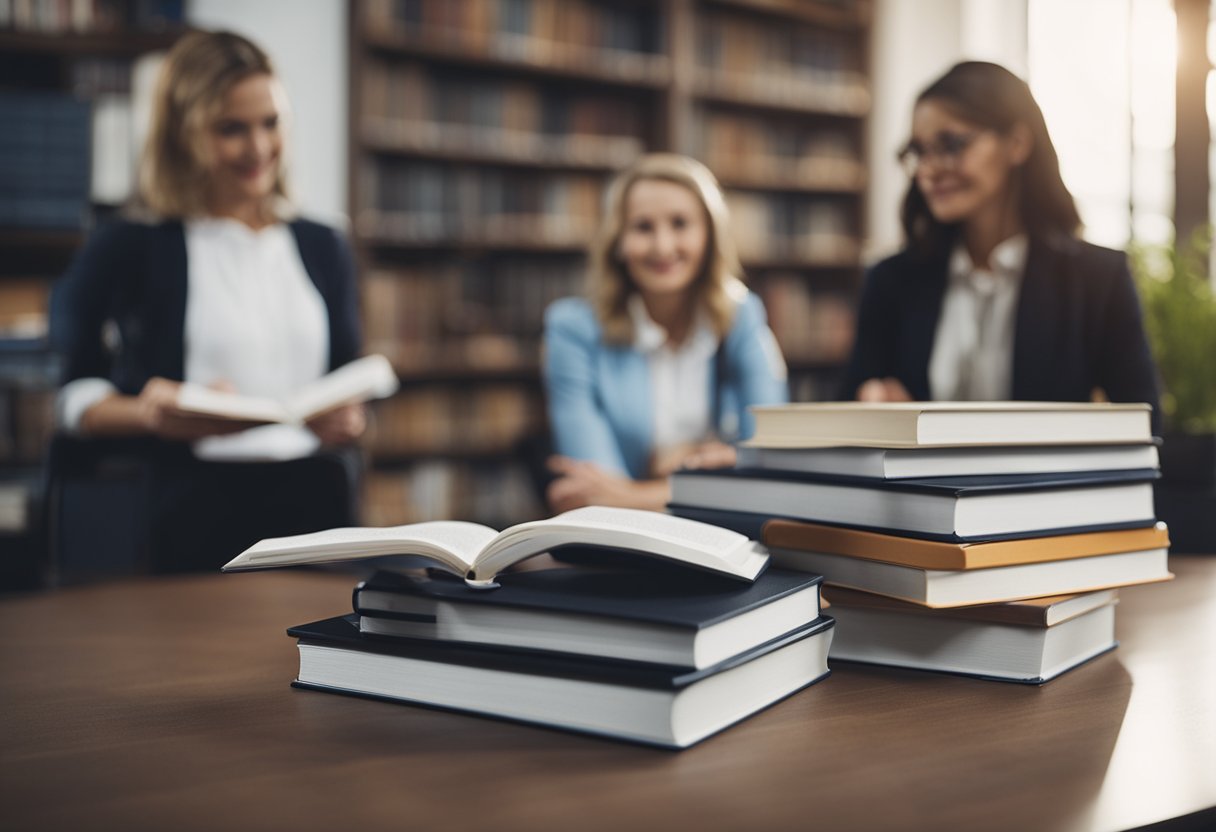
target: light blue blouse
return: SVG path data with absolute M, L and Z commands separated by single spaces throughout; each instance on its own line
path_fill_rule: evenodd
M 630 345 L 604 344 L 600 325 L 590 304 L 582 298 L 563 298 L 546 309 L 544 374 L 550 422 L 556 453 L 591 462 L 638 480 L 647 477 L 654 448 L 654 420 L 649 368 L 647 356 Z M 753 420 L 747 409 L 749 405 L 785 403 L 789 398 L 784 364 L 760 299 L 749 291 L 737 310 L 733 324 L 721 346 L 719 360 L 709 360 L 705 375 L 711 402 L 717 400 L 718 434 L 725 442 L 748 438 L 754 429 Z

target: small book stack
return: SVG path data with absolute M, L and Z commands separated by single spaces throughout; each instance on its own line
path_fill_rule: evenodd
M 765 547 L 734 531 L 654 512 L 592 506 L 502 531 L 464 522 L 429 522 L 391 528 L 345 529 L 261 541 L 232 561 L 224 570 L 371 560 L 379 571 L 354 589 L 354 613 L 290 628 L 301 655 L 297 687 L 453 709 L 674 748 L 686 747 L 825 677 L 834 621 L 820 613 L 819 575 L 770 567 Z M 600 566 L 505 570 L 539 553 L 578 550 L 594 553 Z
M 680 472 L 673 477 L 672 514 L 722 525 L 764 540 L 779 565 L 823 574 L 838 629 L 831 657 L 1039 684 L 1114 647 L 1114 588 L 1169 579 L 1167 529 L 1155 522 L 1152 485 L 1159 473 L 1146 404 L 942 403 L 901 404 L 839 403 L 756 408 L 756 437 L 741 450 L 736 469 Z

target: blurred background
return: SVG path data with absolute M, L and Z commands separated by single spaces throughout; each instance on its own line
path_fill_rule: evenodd
M 1164 285 L 1180 267 L 1170 247 L 1209 226 L 1216 41 L 1210 0 L 290 0 L 0 0 L 0 590 L 139 570 L 138 561 L 86 566 L 56 559 L 54 501 L 80 498 L 54 489 L 45 460 L 58 367 L 45 343 L 47 294 L 93 224 L 116 212 L 130 194 L 159 54 L 190 27 L 230 29 L 252 37 L 274 58 L 291 100 L 291 172 L 301 213 L 346 229 L 360 258 L 366 349 L 392 358 L 403 381 L 400 394 L 376 405 L 365 449 L 363 520 L 372 526 L 454 517 L 501 526 L 542 515 L 521 449 L 545 429 L 538 363 L 542 310 L 552 299 L 582 291 L 584 249 L 596 224 L 602 187 L 611 172 L 648 150 L 676 150 L 702 159 L 726 186 L 748 282 L 760 293 L 789 364 L 794 400 L 830 399 L 852 342 L 854 309 L 865 265 L 899 248 L 898 206 L 907 182 L 894 157 L 906 139 L 913 98 L 924 85 L 960 59 L 996 60 L 1027 79 L 1040 102 L 1091 241 L 1136 252 L 1143 291 Z M 1172 427 L 1202 436 L 1211 455 L 1216 404 L 1200 374 L 1216 352 L 1216 312 L 1188 326 L 1194 336 L 1178 358 L 1146 306 L 1158 360 L 1198 387 L 1199 405 L 1171 392 Z M 1203 288 L 1187 288 L 1190 308 L 1212 303 L 1206 255 L 1186 261 Z M 96 499 L 116 499 L 114 535 L 123 536 L 121 490 L 135 487 L 117 470 Z M 1216 454 L 1187 488 L 1211 506 Z

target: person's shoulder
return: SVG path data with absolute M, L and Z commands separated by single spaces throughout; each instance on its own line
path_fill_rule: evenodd
M 1128 258 L 1124 251 L 1105 247 L 1074 237 L 1061 236 L 1041 243 L 1052 253 L 1063 260 L 1065 267 L 1059 272 L 1074 280 L 1102 285 L 1127 278 L 1129 274 Z
M 598 337 L 599 327 L 598 319 L 589 301 L 584 298 L 572 296 L 557 300 L 549 304 L 545 311 L 545 324 L 547 329 L 556 329 L 576 333 L 583 333 L 590 337 Z
M 345 247 L 347 243 L 346 235 L 343 231 L 331 224 L 301 216 L 296 216 L 290 220 L 288 224 L 293 233 L 300 239 L 321 244 L 334 245 Z
M 116 217 L 99 222 L 88 234 L 82 252 L 84 258 L 120 258 L 139 255 L 156 241 L 168 235 L 182 235 L 182 225 L 175 221 L 154 221 L 123 217 Z

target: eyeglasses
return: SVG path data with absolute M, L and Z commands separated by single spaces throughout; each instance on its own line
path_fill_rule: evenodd
M 912 178 L 927 160 L 931 160 L 943 168 L 951 170 L 957 167 L 961 156 L 974 141 L 985 131 L 977 130 L 966 133 L 943 132 L 932 142 L 924 146 L 911 140 L 898 152 L 897 159 L 907 175 Z

